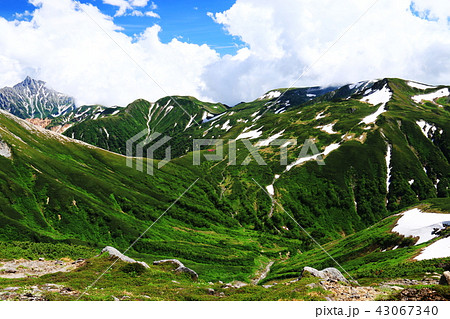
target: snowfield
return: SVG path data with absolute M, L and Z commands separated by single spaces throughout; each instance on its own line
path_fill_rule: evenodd
M 286 167 L 286 171 L 288 171 L 293 168 L 293 167 L 308 161 L 313 160 L 318 160 L 318 157 L 324 155 L 326 156 L 333 151 L 338 149 L 341 146 L 337 142 L 326 147 L 324 151 L 321 153 L 320 153 L 306 157 L 303 157 L 298 159 L 293 163 L 289 165 Z
M 221 128 L 222 130 L 229 131 L 232 127 L 230 124 L 230 120 L 227 120 L 222 126 Z
M 419 120 L 421 121 L 417 121 L 416 124 L 420 127 L 422 132 L 425 136 L 425 137 L 429 138 L 429 135 L 430 129 L 433 134 L 437 130 L 436 126 L 433 125 L 428 123 L 423 120 Z
M 376 122 L 378 116 L 385 112 L 386 112 L 385 105 L 383 104 L 384 105 L 380 106 L 376 112 L 364 118 L 360 123 L 369 124 Z
M 315 120 L 317 120 L 325 117 L 324 113 L 326 112 L 324 111 L 322 112 L 321 112 L 318 114 L 317 115 L 315 118 Z
M 272 196 L 274 196 L 274 189 L 273 185 L 270 185 L 266 186 L 266 189 L 268 193 Z
M 448 237 L 439 240 L 430 245 L 422 250 L 422 252 L 414 259 L 418 260 L 423 260 L 436 258 L 440 258 L 449 257 L 450 255 L 450 237 Z
M 413 96 L 412 99 L 417 103 L 421 103 L 423 100 L 428 101 L 432 101 L 438 98 L 445 97 L 450 95 L 450 92 L 448 88 L 444 88 L 437 91 L 436 92 L 422 95 Z
M 241 133 L 236 139 L 236 140 L 243 139 L 252 139 L 259 138 L 262 134 L 264 132 L 260 131 L 262 128 L 263 127 L 259 128 L 259 129 L 246 132 Z
M 277 98 L 281 96 L 281 92 L 277 91 L 273 91 L 269 92 L 259 98 L 259 100 L 261 100 L 272 99 Z
M 333 128 L 335 124 L 336 123 L 331 123 L 326 125 L 320 126 L 315 127 L 329 134 L 336 134 L 339 132 L 334 131 Z
M 323 153 L 323 155 L 327 155 L 333 151 L 338 149 L 340 145 L 341 144 L 335 143 L 333 144 L 332 144 L 326 147 Z
M 369 103 L 375 106 L 379 104 L 385 104 L 390 101 L 391 97 L 392 97 L 392 93 L 388 86 L 386 84 L 381 90 L 377 90 L 365 96 L 360 100 L 363 102 Z
M 430 89 L 435 88 L 437 87 L 429 85 L 428 85 L 420 83 L 410 81 L 406 83 L 410 86 L 410 87 L 415 88 L 422 90 Z
M 265 140 L 262 140 L 260 141 L 255 145 L 260 146 L 269 146 L 271 142 L 272 142 L 279 138 L 283 135 L 284 131 L 284 130 L 270 137 Z
M 431 234 L 434 228 L 438 228 L 440 229 L 444 228 L 444 224 L 450 224 L 450 214 L 426 213 L 417 208 L 405 212 L 401 214 L 402 216 L 398 221 L 396 226 L 391 230 L 400 234 L 407 237 L 407 236 L 420 237 L 416 244 L 417 245 L 424 243 L 436 237 L 437 236 Z M 447 256 L 450 256 L 450 250 L 447 251 Z
M 378 116 L 385 112 L 386 112 L 385 106 L 390 100 L 392 96 L 392 93 L 387 85 L 385 85 L 382 90 L 378 90 L 366 96 L 360 101 L 364 102 L 369 103 L 375 106 L 376 105 L 381 104 L 381 105 L 376 112 L 370 115 L 365 117 L 360 123 L 370 124 L 376 122 Z
M 211 122 L 216 120 L 220 118 L 221 117 L 227 113 L 222 113 L 220 114 L 210 118 L 209 117 L 205 118 L 202 122 L 202 124 L 205 123 Z
M 388 145 L 387 152 L 387 154 L 385 158 L 386 162 L 387 172 L 386 185 L 388 194 L 389 192 L 390 185 L 391 171 L 391 166 L 390 166 L 392 154 L 392 146 L 390 145 Z

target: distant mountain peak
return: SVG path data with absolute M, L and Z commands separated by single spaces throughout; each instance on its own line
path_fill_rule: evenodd
M 40 119 L 56 117 L 71 111 L 75 109 L 75 102 L 73 98 L 57 91 L 46 87 L 46 82 L 34 79 L 29 76 L 27 76 L 23 81 L 11 87 L 6 87 L 0 90 L 0 108 L 9 112 L 17 116 L 25 119 L 30 118 L 40 118 Z

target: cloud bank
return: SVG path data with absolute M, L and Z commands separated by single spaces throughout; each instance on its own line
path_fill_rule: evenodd
M 221 56 L 207 45 L 192 44 L 174 39 L 168 43 L 162 43 L 158 36 L 161 28 L 156 24 L 148 28 L 136 38 L 127 37 L 114 22 L 113 18 L 100 12 L 97 7 L 72 0 L 30 0 L 36 6 L 29 21 L 8 21 L 0 16 L 0 87 L 17 83 L 27 75 L 47 81 L 49 86 L 76 97 L 78 104 L 126 105 L 137 98 L 144 98 L 153 101 L 168 94 L 191 95 L 208 100 L 219 101 L 232 105 L 242 101 L 253 100 L 268 90 L 281 87 L 319 85 L 341 84 L 382 77 L 401 77 L 433 84 L 450 84 L 450 27 L 449 23 L 450 5 L 448 1 L 402 0 L 393 1 L 381 0 L 351 28 L 347 29 L 373 4 L 373 0 L 302 0 L 287 0 L 276 3 L 270 0 L 238 0 L 228 11 L 209 14 L 215 22 L 223 26 L 224 31 L 240 38 L 248 45 L 233 55 Z M 118 8 L 116 15 L 132 15 L 134 11 L 156 10 L 157 5 L 146 0 L 102 0 Z M 336 43 L 334 42 L 345 32 L 344 36 Z

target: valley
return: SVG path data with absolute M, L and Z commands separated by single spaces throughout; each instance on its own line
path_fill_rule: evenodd
M 448 286 L 439 285 L 439 277 L 450 268 L 449 231 L 450 131 L 448 86 L 435 87 L 399 79 L 380 79 L 337 87 L 272 90 L 254 101 L 230 107 L 223 104 L 202 102 L 192 97 L 166 97 L 154 102 L 137 100 L 125 107 L 81 106 L 76 108 L 46 107 L 37 109 L 60 110 L 51 114 L 33 113 L 28 106 L 18 103 L 13 113 L 10 104 L 0 104 L 0 273 L 4 264 L 43 259 L 70 263 L 85 260 L 75 270 L 17 279 L 0 277 L 0 298 L 21 299 L 27 294 L 46 300 L 140 300 L 344 300 L 356 299 L 402 300 L 402 291 L 430 289 L 435 298 L 449 298 Z M 172 159 L 152 175 L 144 173 L 149 165 L 156 166 L 166 155 L 165 148 L 158 149 L 153 158 L 142 158 L 143 172 L 127 165 L 127 140 L 146 129 L 169 136 Z M 112 262 L 107 256 L 97 256 L 105 246 L 113 246 L 133 258 L 148 263 L 151 268 L 142 271 L 120 261 L 84 295 L 84 291 Z M 329 282 L 307 276 L 297 281 L 304 267 L 324 268 L 335 267 L 349 280 L 357 280 L 348 284 Z M 197 283 L 165 267 L 153 266 L 153 261 L 176 258 L 199 275 Z M 209 140 L 199 149 L 194 149 L 194 139 Z M 282 144 L 286 150 L 286 164 L 280 163 Z M 211 160 L 205 158 L 222 152 L 224 156 Z M 18 287 L 6 297 L 7 287 Z M 318 153 L 313 152 L 307 141 L 312 141 Z M 248 142 L 256 149 L 258 155 L 252 154 Z M 42 83 L 27 78 L 23 83 Z M 194 158 L 201 158 L 200 165 L 194 165 Z M 258 165 L 258 156 L 266 165 Z

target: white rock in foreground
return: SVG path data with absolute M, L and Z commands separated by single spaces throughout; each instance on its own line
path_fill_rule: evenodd
M 140 264 L 146 268 L 149 268 L 148 264 L 147 264 L 144 262 L 140 262 L 133 259 L 123 254 L 118 250 L 113 247 L 109 246 L 107 246 L 102 250 L 102 254 L 106 252 L 107 253 L 112 257 L 115 257 L 127 263 L 136 263 Z

